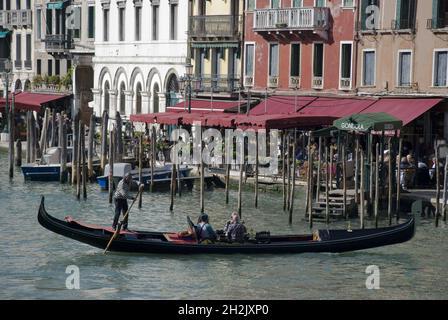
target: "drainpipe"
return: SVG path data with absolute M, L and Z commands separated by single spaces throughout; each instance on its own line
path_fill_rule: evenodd
M 353 61 L 353 68 L 352 72 L 353 76 L 353 82 L 352 87 L 354 87 L 355 93 L 357 96 L 358 92 L 358 64 L 359 56 L 358 58 L 359 50 L 359 44 L 360 40 L 358 34 L 357 27 L 359 24 L 360 19 L 359 21 L 360 10 L 361 0 L 357 0 L 356 3 L 354 24 L 354 33 L 355 31 L 354 40 L 354 57 L 352 57 Z

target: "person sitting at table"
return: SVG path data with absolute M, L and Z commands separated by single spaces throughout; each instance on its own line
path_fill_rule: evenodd
M 224 232 L 228 240 L 232 241 L 233 242 L 244 242 L 244 237 L 247 231 L 246 227 L 240 221 L 240 219 L 238 213 L 234 212 L 233 212 L 230 219 L 226 224 L 225 229 L 224 227 Z

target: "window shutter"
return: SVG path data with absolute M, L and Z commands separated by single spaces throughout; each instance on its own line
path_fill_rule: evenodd
M 396 25 L 394 27 L 398 28 L 396 29 L 401 29 L 402 22 L 401 21 L 401 14 L 402 4 L 402 0 L 397 0 L 396 7 Z
M 439 13 L 439 7 L 440 5 L 439 0 L 433 0 L 432 15 L 432 28 L 439 28 L 439 16 L 438 11 Z
M 361 30 L 365 30 L 366 28 L 366 10 L 368 6 L 369 0 L 362 0 L 361 9 Z

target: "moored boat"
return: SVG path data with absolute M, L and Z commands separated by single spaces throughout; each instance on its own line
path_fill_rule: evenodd
M 413 217 L 404 223 L 394 226 L 374 229 L 352 230 L 319 230 L 311 234 L 303 235 L 265 235 L 249 239 L 243 243 L 231 243 L 221 240 L 211 244 L 199 243 L 195 240 L 181 238 L 174 232 L 121 231 L 109 248 L 110 251 L 141 253 L 179 253 L 183 254 L 192 253 L 199 254 L 210 253 L 228 254 L 243 253 L 251 254 L 274 253 L 330 252 L 335 253 L 368 249 L 405 242 L 411 239 L 415 232 L 415 222 Z M 44 197 L 42 198 L 38 213 L 38 222 L 47 229 L 61 235 L 101 249 L 105 249 L 114 232 L 113 228 L 83 223 L 67 217 L 63 221 L 48 214 L 45 208 Z

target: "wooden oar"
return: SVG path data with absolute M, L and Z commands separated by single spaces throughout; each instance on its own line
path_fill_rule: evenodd
M 122 222 L 125 221 L 129 214 L 134 204 L 139 197 L 140 195 L 143 191 L 144 186 L 140 184 L 139 189 L 139 190 L 136 196 L 131 204 L 128 209 L 122 220 L 119 223 L 115 232 L 112 236 L 104 251 L 104 255 L 107 252 L 110 246 L 113 241 L 121 231 Z

